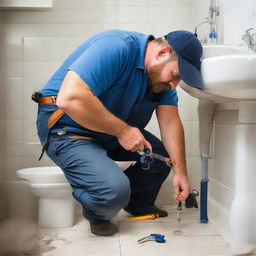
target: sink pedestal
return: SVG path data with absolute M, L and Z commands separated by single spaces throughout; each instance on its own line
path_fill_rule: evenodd
M 256 55 L 239 47 L 219 45 L 212 46 L 203 46 L 203 58 L 201 66 L 201 70 L 204 86 L 203 91 L 180 82 L 180 87 L 194 97 L 205 101 L 199 110 L 200 144 L 200 153 L 204 153 L 209 151 L 209 144 L 212 126 L 211 119 L 214 114 L 213 142 L 212 145 L 214 149 L 211 156 L 212 158 L 212 165 L 209 169 L 210 179 L 210 186 L 208 202 L 210 219 L 226 231 L 228 232 L 227 238 L 230 240 L 231 247 L 235 250 L 235 254 L 244 254 L 249 253 L 256 248 L 256 134 Z
M 234 189 L 235 193 L 233 201 L 231 206 L 230 219 L 231 248 L 237 253 L 242 254 L 251 252 L 254 249 L 256 249 L 256 227 L 255 229 L 256 221 L 256 101 L 252 101 L 248 102 L 239 102 L 239 123 L 237 126 L 237 132 L 235 158 L 235 185 Z

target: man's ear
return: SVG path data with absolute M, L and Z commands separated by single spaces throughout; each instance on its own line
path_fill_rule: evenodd
M 171 47 L 167 46 L 165 46 L 161 48 L 158 53 L 158 57 L 161 58 L 165 58 L 168 54 L 169 56 L 169 54 L 171 51 L 172 50 Z

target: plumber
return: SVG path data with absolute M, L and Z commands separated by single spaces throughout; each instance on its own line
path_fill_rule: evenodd
M 39 105 L 37 124 L 38 133 L 44 150 L 47 154 L 63 171 L 72 188 L 74 198 L 81 204 L 84 217 L 89 221 L 91 230 L 95 234 L 105 236 L 111 235 L 117 232 L 118 228 L 111 220 L 122 208 L 134 216 L 155 213 L 162 217 L 167 216 L 167 212 L 155 205 L 156 198 L 162 184 L 170 172 L 170 167 L 158 160 L 153 161 L 149 170 L 143 170 L 139 160 L 141 156 L 135 151 L 142 150 L 146 147 L 155 153 L 174 159 L 173 176 L 174 198 L 178 201 L 184 201 L 190 192 L 190 188 L 186 168 L 183 127 L 179 116 L 177 105 L 177 93 L 175 89 L 181 80 L 193 87 L 202 88 L 202 83 L 200 71 L 200 64 L 202 53 L 202 47 L 198 39 L 193 33 L 181 30 L 172 32 L 161 38 L 156 38 L 152 35 L 118 30 L 108 30 L 93 36 L 80 45 L 64 62 L 51 77 L 42 90 L 34 95 Z M 145 129 L 155 109 L 162 141 Z M 136 162 L 123 172 L 114 161 L 133 161 Z

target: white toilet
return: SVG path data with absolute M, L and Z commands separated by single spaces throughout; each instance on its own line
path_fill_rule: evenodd
M 35 196 L 39 197 L 39 214 L 38 219 L 39 227 L 71 227 L 74 223 L 75 201 L 72 196 L 72 192 L 71 188 L 66 179 L 63 172 L 59 167 L 55 166 L 51 166 L 47 167 L 36 167 L 21 169 L 16 172 L 18 177 L 27 181 L 32 192 Z M 133 162 L 116 162 L 120 167 L 123 170 L 129 167 Z
M 55 165 L 51 167 L 35 167 L 23 169 L 17 171 L 17 176 L 20 178 L 28 181 L 30 189 L 35 196 L 39 197 L 39 211 L 38 222 L 40 227 L 71 227 L 74 223 L 74 219 L 75 201 L 72 196 L 71 188 L 66 179 L 61 169 Z

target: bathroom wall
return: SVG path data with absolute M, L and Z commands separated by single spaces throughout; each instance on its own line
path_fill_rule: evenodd
M 5 176 L 8 186 L 8 211 L 10 216 L 23 215 L 34 218 L 37 214 L 36 209 L 37 202 L 25 188 L 23 183 L 17 182 L 16 170 L 27 167 L 50 165 L 54 164 L 45 155 L 41 161 L 37 160 L 41 150 L 37 137 L 35 127 L 36 104 L 30 100 L 30 96 L 33 91 L 42 87 L 52 73 L 70 52 L 85 39 L 97 32 L 111 28 L 135 30 L 160 36 L 172 30 L 183 29 L 194 31 L 194 27 L 208 14 L 200 12 L 207 6 L 202 0 L 161 0 L 157 1 L 149 0 L 104 0 L 85 1 L 75 0 L 53 0 L 53 8 L 48 11 L 0 11 L 0 21 L 2 25 L 1 41 L 3 45 L 0 50 L 1 56 L 1 70 L 2 84 L 1 88 L 4 92 L 6 110 L 0 116 L 6 121 L 2 123 L 3 140 L 6 140 L 6 145 L 0 152 L 3 157 L 3 166 L 4 172 L 0 170 L 0 177 Z M 198 187 L 200 176 L 200 162 L 198 148 L 198 132 L 197 101 L 178 88 L 179 98 L 179 110 L 184 125 L 186 138 L 186 150 L 188 170 L 193 187 Z M 159 204 L 171 202 L 170 178 L 164 185 L 158 199 Z M 154 118 L 147 128 L 159 135 L 155 118 Z
M 256 1 L 254 0 L 246 0 L 242 1 L 236 0 L 224 0 L 223 5 L 224 13 L 225 13 L 223 21 L 224 29 L 224 43 L 229 44 L 235 43 L 236 44 L 243 43 L 241 39 L 245 31 L 249 28 L 256 28 Z
M 5 127 L 4 123 L 5 115 L 4 103 L 4 99 L 3 98 L 0 102 L 0 121 L 1 119 L 0 126 L 0 135 L 1 139 L 0 148 L 0 221 L 5 218 L 7 214 L 6 207 L 7 200 L 5 199 L 7 198 L 6 187 L 4 181 L 5 171 L 4 173 L 5 167 Z M 5 94 L 4 89 L 3 82 L 4 81 L 0 80 L 0 95 L 4 95 Z M 3 26 L 1 20 L 1 13 L 0 16 L 0 35 L 4 34 L 3 33 Z M 3 46 L 3 39 L 2 41 L 0 37 L 0 52 L 2 52 L 1 50 Z M 2 59 L 1 57 L 0 55 L 0 59 Z
M 216 143 L 213 143 L 212 148 L 212 159 L 210 160 L 209 177 L 209 199 L 208 203 L 209 211 L 209 217 L 219 228 L 220 232 L 229 240 L 229 223 L 230 209 L 234 193 L 234 159 L 232 158 L 236 145 L 234 140 L 236 131 L 237 118 L 238 112 L 231 109 L 236 109 L 231 105 L 227 111 L 221 112 L 217 110 L 215 116 L 215 122 L 213 135 Z M 245 30 L 252 27 L 256 27 L 256 2 L 253 0 L 246 0 L 242 1 L 236 0 L 223 0 L 223 7 L 223 42 L 226 44 L 245 44 L 241 39 Z
M 8 186 L 8 208 L 9 216 L 23 216 L 35 218 L 37 214 L 37 201 L 26 188 L 23 183 L 17 182 L 16 174 L 16 170 L 23 168 L 35 166 L 54 165 L 45 155 L 40 162 L 38 160 L 41 150 L 37 137 L 35 127 L 35 121 L 37 106 L 30 98 L 32 91 L 41 88 L 50 76 L 70 52 L 84 39 L 104 29 L 104 0 L 86 1 L 74 0 L 72 1 L 54 0 L 52 9 L 48 11 L 1 11 L 1 21 L 3 25 L 2 39 L 3 43 L 1 50 L 1 77 L 3 82 L 2 86 L 5 91 L 6 106 L 5 119 L 1 124 L 5 124 L 5 131 L 2 137 L 6 139 L 5 158 L 5 175 Z

